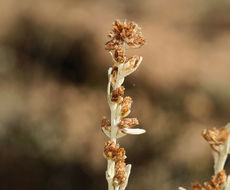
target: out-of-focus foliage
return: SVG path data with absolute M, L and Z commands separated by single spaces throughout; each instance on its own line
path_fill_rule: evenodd
M 191 181 L 206 181 L 212 173 L 212 160 L 209 148 L 200 135 L 203 128 L 225 125 L 230 119 L 230 53 L 230 3 L 226 0 L 214 1 L 191 0 L 161 1 L 153 0 L 139 1 L 107 1 L 39 0 L 35 1 L 23 0 L 1 0 L 0 5 L 0 180 L 0 190 L 38 190 L 107 189 L 104 174 L 106 163 L 102 155 L 105 138 L 100 130 L 100 121 L 104 113 L 110 114 L 106 101 L 107 68 L 111 65 L 110 57 L 104 49 L 105 35 L 110 29 L 113 21 L 118 18 L 133 20 L 141 25 L 148 44 L 139 50 L 131 52 L 143 56 L 144 60 L 137 72 L 125 81 L 126 93 L 134 98 L 132 115 L 137 116 L 141 124 L 148 132 L 142 136 L 126 138 L 120 142 L 127 150 L 127 163 L 132 163 L 133 167 L 128 188 L 134 190 L 151 190 L 156 189 L 167 190 L 176 189 L 178 185 L 189 186 Z

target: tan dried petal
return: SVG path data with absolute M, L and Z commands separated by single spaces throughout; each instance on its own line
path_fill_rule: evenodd
M 126 170 L 126 162 L 125 164 L 124 160 L 117 162 L 115 166 L 115 175 L 113 179 L 115 185 L 120 185 L 124 183 L 126 179 L 127 175 Z
M 116 102 L 120 102 L 118 101 L 122 99 L 120 98 L 124 96 L 124 94 L 125 88 L 122 86 L 120 86 L 120 87 L 112 91 L 111 96 L 111 101 Z
M 135 126 L 139 124 L 138 120 L 136 119 L 138 118 L 122 118 L 119 124 L 118 123 L 118 127 L 123 128 L 130 128 Z

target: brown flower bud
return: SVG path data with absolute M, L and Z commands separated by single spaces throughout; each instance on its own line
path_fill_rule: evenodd
M 111 124 L 109 120 L 105 117 L 104 116 L 101 122 L 101 128 L 104 128 L 108 131 L 110 131 Z
M 117 66 L 113 66 L 111 73 L 111 82 L 113 86 L 115 85 L 117 77 L 118 69 L 118 67 Z
M 121 116 L 124 117 L 125 117 L 130 113 L 131 109 L 131 105 L 133 101 L 132 102 L 132 98 L 127 96 L 127 97 L 124 98 L 121 104 L 122 108 L 121 109 Z
M 120 185 L 124 183 L 126 179 L 127 175 L 126 170 L 126 162 L 125 164 L 124 160 L 120 160 L 122 161 L 117 162 L 115 166 L 115 175 L 113 179 L 115 185 Z
M 126 158 L 125 152 L 124 148 L 120 148 L 118 144 L 113 143 L 115 142 L 109 141 L 105 143 L 104 151 L 104 155 L 106 159 L 111 159 L 116 162 L 118 162 L 122 160 L 125 160 Z
M 111 101 L 119 103 L 119 99 L 120 101 L 123 96 L 124 96 L 124 92 L 125 88 L 122 86 L 120 86 L 120 87 L 112 91 L 111 96 Z
M 113 141 L 109 141 L 105 143 L 104 152 L 104 154 L 105 158 L 109 159 L 113 159 L 116 155 L 119 149 L 119 144 L 115 144 Z
M 115 60 L 119 63 L 124 63 L 126 59 L 126 56 L 124 50 L 123 51 L 122 46 L 121 48 L 120 46 L 116 48 L 114 55 Z
M 130 128 L 135 126 L 139 124 L 138 120 L 136 119 L 138 118 L 122 118 L 119 124 L 118 123 L 118 127 L 123 128 Z

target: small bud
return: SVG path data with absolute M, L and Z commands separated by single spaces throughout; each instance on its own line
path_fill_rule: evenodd
M 126 162 L 125 164 L 124 160 L 117 162 L 115 166 L 115 175 L 113 179 L 114 183 L 115 186 L 123 184 L 125 181 L 127 176 L 126 169 Z
M 109 120 L 105 117 L 104 116 L 101 122 L 101 127 L 107 129 L 105 130 L 109 130 L 110 132 L 110 128 L 111 124 Z
M 122 118 L 119 124 L 118 123 L 118 127 L 123 128 L 130 128 L 135 126 L 139 124 L 138 120 L 136 119 L 138 118 Z
M 120 144 L 115 144 L 115 143 L 111 141 L 107 141 L 109 142 L 105 143 L 104 151 L 104 155 L 106 159 L 111 159 L 116 162 L 118 162 L 122 160 L 125 160 L 126 158 L 125 152 L 124 148 L 120 148 L 119 145 Z
M 113 86 L 115 86 L 117 78 L 118 71 L 118 67 L 117 66 L 113 66 L 111 73 L 112 78 L 111 76 L 111 82 Z
M 121 109 L 121 116 L 124 117 L 128 116 L 128 115 L 131 111 L 131 105 L 133 101 L 132 102 L 132 98 L 127 96 L 127 97 L 124 98 L 121 104 L 122 108 Z
M 120 103 L 120 100 L 121 102 L 123 95 L 124 97 L 124 92 L 125 88 L 122 86 L 120 86 L 120 87 L 112 91 L 111 96 L 111 101 L 115 102 Z
M 123 49 L 119 46 L 119 47 L 116 48 L 114 55 L 115 60 L 119 63 L 124 63 L 126 59 L 126 56 Z

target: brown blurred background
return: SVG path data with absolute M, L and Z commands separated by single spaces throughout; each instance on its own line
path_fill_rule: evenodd
M 221 127 L 230 121 L 230 18 L 230 0 L 168 0 L 162 1 L 154 0 L 134 0 L 130 1 L 118 0 L 81 0 L 0 0 L 0 190 L 74 190 L 80 189 L 93 190 L 108 189 L 104 174 L 106 167 L 106 162 L 102 155 L 105 138 L 100 130 L 100 121 L 103 115 L 109 116 L 109 109 L 106 101 L 107 69 L 112 64 L 110 56 L 104 49 L 105 36 L 111 28 L 114 18 L 133 20 L 142 26 L 144 36 L 148 43 L 140 49 L 129 51 L 130 55 L 142 55 L 144 59 L 140 68 L 125 80 L 126 94 L 132 97 L 134 101 L 131 116 L 137 116 L 143 128 L 147 130 L 146 134 L 137 137 L 129 136 L 119 141 L 127 152 L 127 163 L 132 163 L 133 167 L 128 188 L 130 190 L 173 190 L 180 186 L 189 187 L 191 182 L 208 180 L 212 174 L 213 162 L 209 147 L 200 134 L 202 129 L 216 126 Z M 226 170 L 230 174 L 230 166 Z

